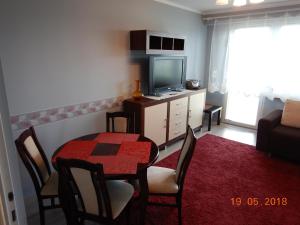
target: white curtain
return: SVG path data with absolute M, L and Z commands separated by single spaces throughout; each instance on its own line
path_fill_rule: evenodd
M 283 101 L 288 98 L 296 99 L 300 99 L 300 14 L 285 14 L 283 15 L 266 15 L 259 17 L 235 18 L 216 20 L 211 24 L 213 27 L 213 33 L 211 41 L 211 46 L 208 89 L 209 92 L 219 92 L 223 94 L 229 91 L 242 93 L 246 95 L 265 96 L 270 99 L 279 98 Z

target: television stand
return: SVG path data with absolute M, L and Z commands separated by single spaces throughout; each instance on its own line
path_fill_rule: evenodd
M 199 129 L 202 125 L 202 119 L 205 102 L 206 88 L 194 91 L 188 90 L 184 90 L 181 92 L 170 92 L 166 93 L 161 97 L 145 96 L 138 99 L 128 99 L 123 102 L 124 111 L 134 113 L 135 117 L 135 132 L 143 135 L 153 140 L 162 149 L 166 144 L 170 144 L 184 137 L 188 123 L 194 129 Z
M 171 89 L 172 92 L 183 92 L 185 90 L 183 89 L 177 88 L 179 89 Z
M 163 95 L 163 93 L 157 92 L 152 95 L 150 96 L 158 97 L 162 97 Z
M 180 93 L 179 91 L 174 91 L 168 90 L 170 91 L 164 92 L 156 93 L 152 95 L 147 95 L 143 97 L 146 98 L 154 100 L 159 100 L 166 99 L 179 96 L 189 94 L 194 92 L 193 90 L 181 89 Z

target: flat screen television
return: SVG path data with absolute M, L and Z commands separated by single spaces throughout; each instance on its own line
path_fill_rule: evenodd
M 164 92 L 171 90 L 178 90 L 182 89 L 185 85 L 186 75 L 186 66 L 187 56 L 150 56 L 149 65 L 149 93 L 152 95 L 159 95 Z

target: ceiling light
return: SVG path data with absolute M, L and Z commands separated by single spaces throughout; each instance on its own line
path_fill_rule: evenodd
M 233 2 L 233 6 L 237 6 L 238 7 L 246 5 L 248 3 L 252 4 L 256 4 L 264 2 L 264 0 L 231 0 L 233 1 L 225 0 L 216 0 L 216 5 L 220 5 L 220 6 L 224 5 L 228 5 L 230 3 L 228 2 Z
M 216 5 L 225 5 L 229 4 L 229 0 L 217 0 L 216 3 Z
M 255 4 L 264 2 L 264 0 L 250 0 L 251 5 L 252 4 Z
M 247 0 L 234 0 L 233 3 L 234 6 L 243 6 L 247 4 Z

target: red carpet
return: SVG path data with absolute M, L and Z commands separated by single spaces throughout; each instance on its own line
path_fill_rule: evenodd
M 187 174 L 183 195 L 183 225 L 300 225 L 300 166 L 269 157 L 262 153 L 255 150 L 255 147 L 211 135 L 206 135 L 198 140 L 193 158 Z M 147 224 L 164 225 L 177 225 L 177 209 L 173 208 L 149 206 L 147 212 Z M 158 165 L 175 168 L 177 160 L 178 154 L 176 153 L 161 161 Z M 281 198 L 279 204 L 282 198 L 287 198 L 287 205 L 268 206 L 264 205 L 266 198 Z M 233 206 L 230 199 L 234 197 L 238 197 L 242 198 L 242 206 Z M 247 205 L 247 198 L 258 198 L 259 202 L 258 206 Z

